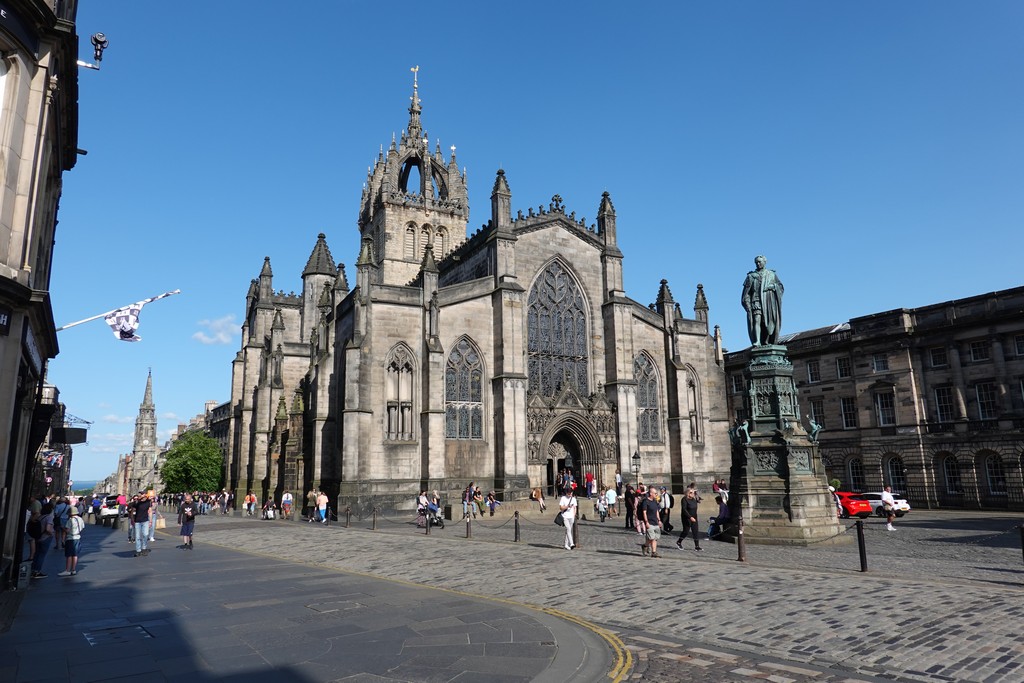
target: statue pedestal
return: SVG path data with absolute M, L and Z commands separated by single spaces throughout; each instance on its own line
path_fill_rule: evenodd
M 741 513 L 744 521 L 744 539 L 749 543 L 801 545 L 850 542 L 852 538 L 844 533 L 837 519 L 834 501 L 828 489 L 817 446 L 801 425 L 792 365 L 786 356 L 786 346 L 773 345 L 753 348 L 746 372 L 747 383 L 746 406 L 749 417 L 746 428 L 733 431 L 730 507 L 734 520 Z

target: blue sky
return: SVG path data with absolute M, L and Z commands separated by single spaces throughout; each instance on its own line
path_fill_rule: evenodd
M 1024 4 L 1017 2 L 747 2 L 285 3 L 226 1 L 164 5 L 123 0 L 85 0 L 77 15 L 82 59 L 93 61 L 88 36 L 102 30 L 111 40 L 100 71 L 81 70 L 79 146 L 89 152 L 64 179 L 51 292 L 58 326 L 178 287 L 183 293 L 144 308 L 138 344 L 118 343 L 101 320 L 63 331 L 49 375 L 73 415 L 93 422 L 88 445 L 76 446 L 72 476 L 79 480 L 102 478 L 115 469 L 118 454 L 130 451 L 134 421 L 151 367 L 161 440 L 210 401 L 227 401 L 248 284 L 270 255 L 276 289 L 295 290 L 319 231 L 351 275 L 358 248 L 357 210 L 367 167 L 407 122 L 412 66 L 418 64 L 424 128 L 468 170 L 472 231 L 487 220 L 495 171 L 505 168 L 516 210 L 546 204 L 559 193 L 569 210 L 594 222 L 602 191 L 609 191 L 616 208 L 628 295 L 644 304 L 654 301 L 662 277 L 690 316 L 697 283 L 704 283 L 712 324 L 720 324 L 728 349 L 747 346 L 739 287 L 756 254 L 765 253 L 785 285 L 784 334 L 898 307 L 911 307 L 1022 285 L 1019 262 L 1024 207 Z

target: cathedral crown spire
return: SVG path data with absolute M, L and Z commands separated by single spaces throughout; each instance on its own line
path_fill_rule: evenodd
M 150 369 L 148 375 L 147 380 L 142 407 L 153 407 L 152 380 L 152 374 Z
M 413 90 L 413 94 L 410 99 L 412 103 L 409 109 L 410 117 L 408 129 L 408 135 L 414 139 L 419 139 L 422 134 L 422 129 L 420 119 L 420 115 L 422 111 L 421 103 L 418 94 L 418 76 L 419 66 L 417 65 L 410 69 L 414 76 Z

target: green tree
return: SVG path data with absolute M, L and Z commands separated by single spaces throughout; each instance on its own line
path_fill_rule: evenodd
M 189 431 L 182 435 L 167 453 L 161 472 L 165 492 L 217 491 L 222 487 L 223 458 L 217 441 L 199 431 Z

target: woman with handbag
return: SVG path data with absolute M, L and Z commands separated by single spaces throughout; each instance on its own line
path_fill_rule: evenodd
M 559 500 L 559 507 L 561 516 L 564 523 L 565 531 L 565 537 L 564 548 L 569 551 L 575 547 L 573 529 L 577 511 L 577 500 L 571 488 L 566 488 L 565 492 Z

